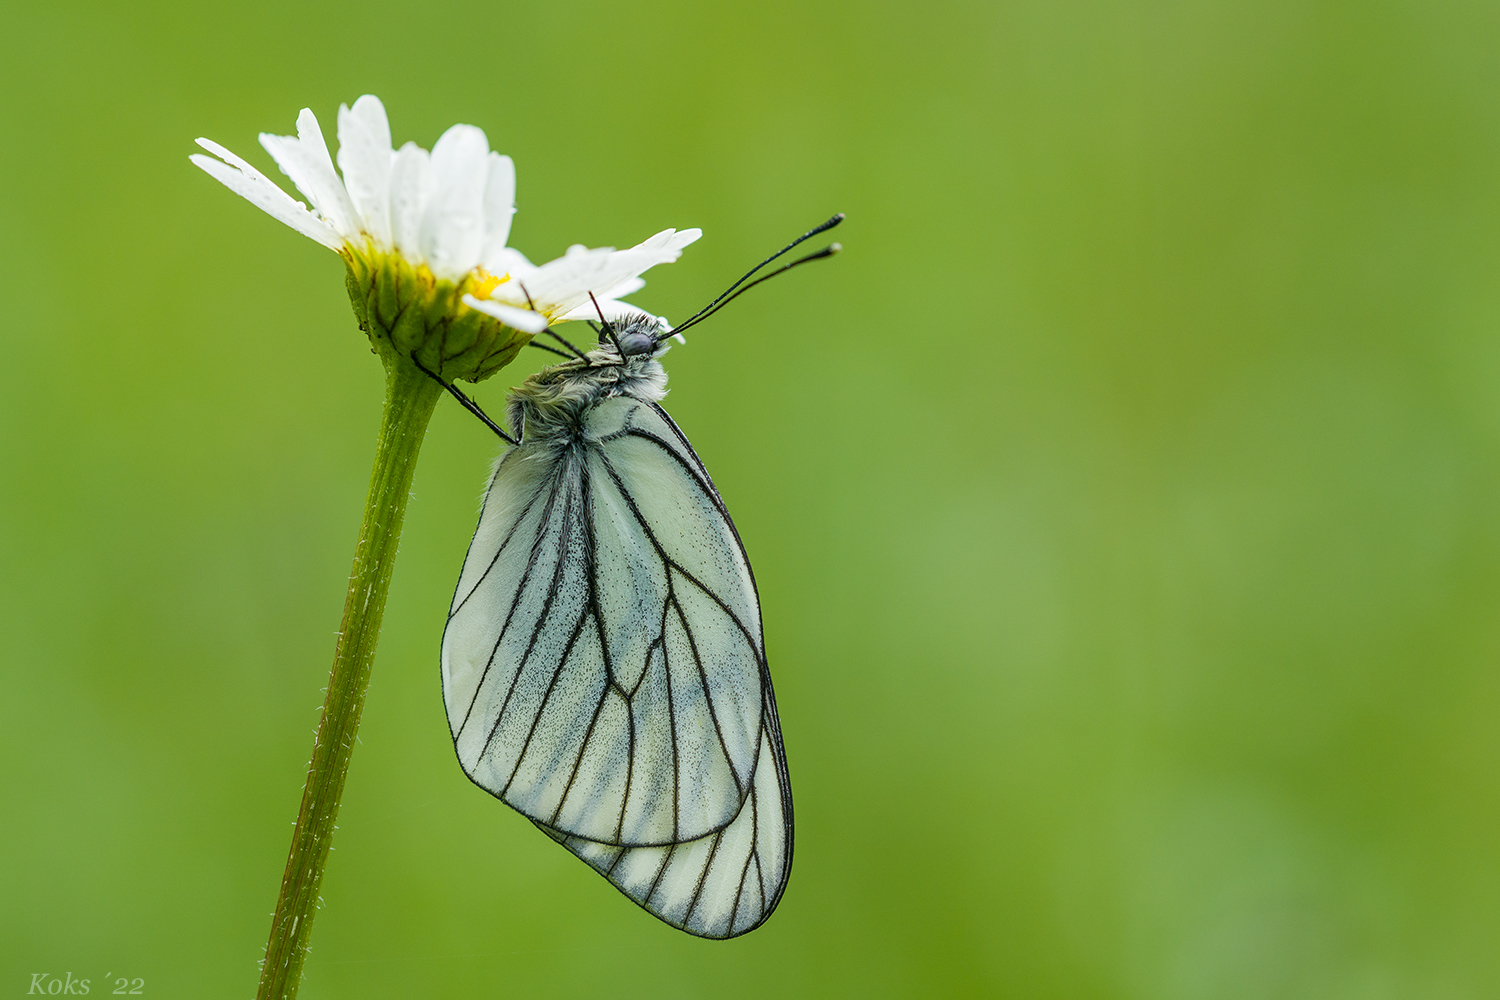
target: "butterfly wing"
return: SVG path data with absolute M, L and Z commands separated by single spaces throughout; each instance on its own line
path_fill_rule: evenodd
M 778 904 L 790 871 L 793 837 L 790 791 L 773 704 L 769 704 L 753 786 L 738 816 L 725 828 L 698 840 L 664 846 L 626 847 L 599 843 L 567 835 L 540 824 L 542 829 L 605 877 L 632 900 L 667 923 L 697 936 L 721 939 L 740 935 L 764 923 Z
M 563 446 L 524 442 L 500 458 L 455 596 L 443 648 L 444 693 L 459 759 L 471 778 L 543 827 L 643 906 L 677 926 L 707 936 L 732 936 L 760 923 L 779 899 L 791 856 L 790 793 L 764 651 L 755 585 L 737 535 L 702 464 L 665 412 L 650 402 L 618 396 L 600 401 L 583 415 L 581 439 Z

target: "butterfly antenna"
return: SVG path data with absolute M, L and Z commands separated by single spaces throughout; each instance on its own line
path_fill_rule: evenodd
M 549 326 L 542 331 L 552 337 L 559 342 L 571 352 L 571 356 L 581 360 L 587 361 L 587 355 L 566 339 L 559 334 Z
M 566 352 L 532 340 L 528 342 L 527 346 L 545 351 L 570 361 L 575 359 L 574 355 L 569 354 Z
M 587 361 L 586 355 L 570 342 L 548 326 L 541 331 L 549 335 L 559 342 L 570 351 L 573 357 Z M 518 285 L 527 299 L 528 307 L 533 312 L 537 311 L 529 292 L 519 280 Z M 562 353 L 554 349 L 546 348 L 555 353 Z
M 711 317 L 741 295 L 758 285 L 803 264 L 831 257 L 842 250 L 841 244 L 833 243 L 813 253 L 800 258 L 754 280 L 725 297 L 709 310 L 704 311 L 694 318 L 665 334 L 658 340 L 677 335 L 683 330 Z
M 478 418 L 498 436 L 513 446 L 520 443 L 492 420 L 478 405 L 455 386 L 430 370 L 417 359 L 416 352 L 412 352 L 411 359 L 420 370 L 435 381 L 454 397 L 467 410 Z
M 614 332 L 613 325 L 606 320 L 599 304 L 592 291 L 589 291 L 589 297 L 595 308 L 600 320 L 601 328 L 600 332 L 601 344 L 606 335 L 619 354 L 623 357 L 623 353 L 620 349 L 619 343 Z
M 687 328 L 706 316 L 729 297 L 738 288 L 763 268 L 811 237 L 835 227 L 845 220 L 845 214 L 841 212 L 836 214 L 827 221 L 805 233 L 749 271 L 720 295 L 687 321 L 676 328 L 673 333 Z

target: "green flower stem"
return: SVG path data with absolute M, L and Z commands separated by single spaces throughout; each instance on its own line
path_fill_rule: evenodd
M 386 396 L 371 480 L 325 703 L 265 956 L 257 1000 L 292 1000 L 297 994 L 337 814 L 370 676 L 413 474 L 426 428 L 443 389 L 406 360 L 388 357 Z

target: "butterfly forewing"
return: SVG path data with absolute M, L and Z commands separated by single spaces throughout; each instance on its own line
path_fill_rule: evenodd
M 779 741 L 765 723 L 769 699 L 756 596 L 748 565 L 716 492 L 693 452 L 660 408 L 633 398 L 605 398 L 585 412 L 577 441 L 524 443 L 509 450 L 498 464 L 454 600 L 442 650 L 445 699 L 459 758 L 470 778 L 558 836 L 607 845 L 683 845 L 743 827 L 750 804 L 765 797 L 762 770 L 784 773 Z M 677 884 L 670 865 L 663 879 Z

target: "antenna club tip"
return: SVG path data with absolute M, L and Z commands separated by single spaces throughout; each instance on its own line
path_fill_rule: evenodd
M 828 245 L 827 251 L 830 255 L 840 253 L 843 249 L 842 245 L 836 242 Z
M 845 213 L 841 212 L 836 212 L 832 219 L 839 222 L 844 221 L 847 217 Z

